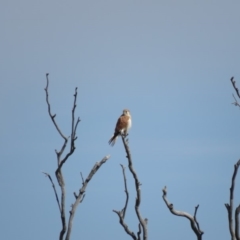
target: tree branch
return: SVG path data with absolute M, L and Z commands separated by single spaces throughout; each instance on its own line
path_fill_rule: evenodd
M 235 94 L 232 94 L 235 101 L 236 102 L 231 103 L 234 105 L 240 107 L 240 105 L 234 95 Z
M 141 232 L 142 234 L 141 228 L 141 224 L 139 222 L 138 227 L 138 233 L 137 231 L 138 240 L 141 240 Z
M 121 164 L 120 164 L 122 168 L 123 175 L 124 181 L 124 186 L 125 190 L 124 190 L 126 194 L 126 199 L 124 208 L 122 210 L 122 216 L 124 220 L 125 216 L 125 215 L 127 208 L 129 197 L 129 193 L 127 187 L 127 181 L 125 171 L 125 167 Z
M 113 212 L 115 212 L 119 217 L 119 221 L 122 226 L 127 234 L 131 236 L 132 238 L 132 239 L 136 240 L 138 239 L 135 234 L 134 232 L 130 231 L 128 227 L 124 221 L 123 217 L 122 216 L 122 212 L 120 211 L 113 210 Z
M 196 219 L 196 216 L 199 205 L 198 204 L 195 208 L 194 216 L 192 216 L 186 212 L 180 211 L 175 210 L 173 204 L 169 203 L 167 199 L 167 189 L 165 186 L 163 190 L 163 199 L 171 213 L 177 216 L 179 216 L 187 218 L 190 222 L 191 227 L 194 232 L 196 235 L 198 240 L 201 240 L 204 232 L 202 231 L 201 230 L 199 225 Z
M 98 170 L 102 165 L 103 164 L 110 158 L 109 154 L 108 156 L 105 156 L 101 161 L 96 163 L 90 172 L 88 176 L 84 182 L 83 180 L 83 185 L 81 189 L 79 190 L 79 194 L 74 196 L 76 197 L 76 199 L 74 203 L 71 207 L 73 208 L 70 210 L 70 215 L 68 224 L 68 228 L 65 240 L 70 240 L 70 237 L 72 228 L 72 224 L 73 220 L 77 207 L 79 204 L 83 199 L 85 195 L 85 191 L 88 184 L 92 178 L 93 176 Z
M 236 86 L 236 83 L 233 76 L 230 80 L 233 86 L 233 87 L 235 90 L 239 98 L 240 98 L 240 95 L 239 90 Z M 240 107 L 240 105 L 234 95 L 235 94 L 232 94 L 235 101 L 236 102 L 231 103 L 234 104 L 236 106 Z
M 48 91 L 49 81 L 48 77 L 49 73 L 48 74 L 47 72 L 46 77 L 47 82 L 45 90 L 46 94 L 46 100 L 48 107 L 48 112 L 51 119 L 55 127 L 62 138 L 66 141 L 67 141 L 67 137 L 64 136 L 57 124 L 55 120 L 56 114 L 53 115 L 51 112 L 51 107 L 49 101 L 49 96 Z
M 234 77 L 230 77 L 232 78 L 230 80 L 233 86 L 233 87 L 235 90 L 239 98 L 240 98 L 240 95 L 239 90 L 236 86 L 236 80 L 235 82 Z
M 66 155 L 60 162 L 58 169 L 59 170 L 62 166 L 73 153 L 74 152 L 76 147 L 75 146 L 75 142 L 77 139 L 76 133 L 78 124 L 79 124 L 80 120 L 79 116 L 75 124 L 75 111 L 76 107 L 77 93 L 77 88 L 75 88 L 74 100 L 73 104 L 72 113 L 72 123 L 71 136 L 71 140 L 69 152 Z
M 119 217 L 119 221 L 122 226 L 127 234 L 131 236 L 133 239 L 140 240 L 141 238 L 141 233 L 142 233 L 141 229 L 143 229 L 143 240 L 147 240 L 147 221 L 146 221 L 142 218 L 140 213 L 139 208 L 141 201 L 141 196 L 140 185 L 141 185 L 139 181 L 136 173 L 133 167 L 130 150 L 128 144 L 128 140 L 126 140 L 126 136 L 122 135 L 122 139 L 125 150 L 127 154 L 128 164 L 129 169 L 133 176 L 135 182 L 135 186 L 137 195 L 135 205 L 135 210 L 138 220 L 139 220 L 137 236 L 136 237 L 135 233 L 130 230 L 129 229 L 127 225 L 124 221 L 124 219 L 128 203 L 129 198 L 129 194 L 127 188 L 127 182 L 125 172 L 125 166 L 121 165 L 123 173 L 125 190 L 126 196 L 126 200 L 124 208 L 121 211 L 113 210 Z
M 50 174 L 46 173 L 47 172 L 43 172 L 41 173 L 45 174 L 45 176 L 49 178 L 49 179 L 52 184 L 53 189 L 55 194 L 56 200 L 57 201 L 60 213 L 61 213 L 61 209 L 59 200 L 58 195 L 56 190 L 55 185 L 53 182 L 52 178 L 51 178 Z
M 84 185 L 84 180 L 82 172 L 80 172 L 81 177 L 82 181 L 82 185 Z
M 139 208 L 141 201 L 141 192 L 140 188 L 141 184 L 138 179 L 138 177 L 133 167 L 132 161 L 131 154 L 128 144 L 128 141 L 125 136 L 122 135 L 122 140 L 127 156 L 126 156 L 128 160 L 128 165 L 129 169 L 133 176 L 135 183 L 136 194 L 135 209 L 136 214 L 143 230 L 143 240 L 147 240 L 148 236 L 147 235 L 147 225 L 143 218 L 141 216 Z
M 48 108 L 48 113 L 55 127 L 60 135 L 64 140 L 64 142 L 60 150 L 60 151 L 55 150 L 57 157 L 57 161 L 58 165 L 55 174 L 59 185 L 61 190 L 61 197 L 59 200 L 55 186 L 50 175 L 46 173 L 44 173 L 50 180 L 52 184 L 61 215 L 62 228 L 59 236 L 59 240 L 63 240 L 65 234 L 67 230 L 65 240 L 70 240 L 70 236 L 72 228 L 72 224 L 75 212 L 77 208 L 78 204 L 82 202 L 85 196 L 85 190 L 89 182 L 97 171 L 111 156 L 104 157 L 101 161 L 96 163 L 90 172 L 86 180 L 85 181 L 81 172 L 82 186 L 77 195 L 74 191 L 75 201 L 73 205 L 72 203 L 70 214 L 68 221 L 68 225 L 66 225 L 65 202 L 66 196 L 65 189 L 65 185 L 64 178 L 62 172 L 62 168 L 64 164 L 68 159 L 74 152 L 76 147 L 75 146 L 75 142 L 77 138 L 76 134 L 78 125 L 80 121 L 79 117 L 75 122 L 75 113 L 77 97 L 77 88 L 75 88 L 74 98 L 71 117 L 71 134 L 69 138 L 65 137 L 58 126 L 55 120 L 56 114 L 54 116 L 51 112 L 51 106 L 49 102 L 49 98 L 48 89 L 49 83 L 48 74 L 46 74 L 47 83 L 45 88 L 46 96 L 46 100 Z M 70 138 L 70 149 L 62 159 L 62 155 L 66 148 L 68 141 Z
M 75 114 L 77 95 L 77 88 L 75 88 L 75 92 L 74 97 L 72 112 L 72 119 L 71 138 L 70 149 L 69 151 L 63 159 L 61 159 L 63 153 L 66 148 L 68 142 L 68 138 L 63 134 L 55 120 L 56 114 L 53 115 L 51 112 L 51 106 L 49 102 L 49 95 L 48 91 L 49 81 L 48 76 L 48 72 L 46 75 L 46 79 L 47 81 L 45 89 L 47 106 L 48 106 L 48 113 L 56 129 L 60 135 L 64 140 L 64 142 L 60 150 L 60 151 L 55 150 L 57 157 L 58 166 L 55 172 L 56 177 L 61 190 L 61 201 L 58 201 L 61 217 L 62 227 L 59 238 L 61 240 L 63 240 L 63 238 L 67 228 L 66 224 L 65 207 L 65 201 L 66 197 L 65 188 L 65 184 L 63 175 L 61 169 L 63 165 L 67 160 L 73 153 L 75 149 L 75 142 L 77 138 L 76 136 L 77 126 L 80 121 L 79 117 L 76 122 L 75 124 Z
M 197 229 L 200 230 L 200 226 L 197 220 L 197 211 L 199 207 L 199 203 L 195 208 L 194 216 L 194 220 L 197 226 Z
M 127 188 L 127 182 L 125 172 L 125 167 L 121 164 L 120 164 L 122 168 L 123 175 L 124 181 L 124 189 L 125 187 L 126 198 L 125 205 L 121 211 L 113 210 L 113 212 L 115 212 L 119 217 L 119 221 L 122 226 L 127 234 L 131 236 L 132 238 L 137 240 L 138 239 L 134 233 L 130 230 L 129 229 L 127 225 L 124 221 L 126 211 L 128 203 L 129 195 Z M 140 231 L 141 233 L 141 230 Z
M 230 190 L 230 201 L 229 205 L 227 202 L 225 205 L 226 208 L 228 213 L 229 229 L 231 235 L 231 239 L 234 240 L 236 239 L 236 237 L 233 224 L 233 213 L 234 197 L 235 179 L 237 174 L 240 163 L 240 160 L 238 160 L 238 161 L 234 166 L 234 171 L 232 177 L 231 185 Z M 239 208 L 237 208 L 235 212 L 235 229 L 239 228 L 238 221 L 239 220 L 236 221 L 236 215 L 237 215 L 237 220 L 238 218 L 237 209 Z M 238 238 L 239 240 L 239 235 Z

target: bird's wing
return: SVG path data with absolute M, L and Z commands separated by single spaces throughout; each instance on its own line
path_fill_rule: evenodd
M 129 119 L 131 117 L 123 115 L 118 119 L 116 126 L 115 131 L 121 131 L 123 129 L 127 128 Z

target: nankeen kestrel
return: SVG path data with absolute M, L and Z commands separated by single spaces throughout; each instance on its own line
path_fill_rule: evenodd
M 109 144 L 113 146 L 115 143 L 117 139 L 117 137 L 121 134 L 127 135 L 129 129 L 130 129 L 132 124 L 130 112 L 128 109 L 125 109 L 124 108 L 123 113 L 119 118 L 116 124 L 114 135 L 112 137 L 109 141 Z

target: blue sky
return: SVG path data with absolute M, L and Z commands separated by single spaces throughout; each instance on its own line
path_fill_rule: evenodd
M 50 99 L 58 124 L 67 136 L 70 132 L 70 118 L 74 89 L 78 86 L 78 95 L 76 115 L 81 117 L 75 153 L 63 168 L 67 187 L 67 212 L 74 199 L 72 193 L 81 187 L 80 170 L 86 177 L 94 163 L 110 153 L 111 158 L 97 173 L 88 187 L 85 199 L 78 209 L 74 222 L 72 239 L 129 239 L 120 225 L 113 209 L 120 210 L 123 206 L 125 199 L 122 174 L 120 164 L 127 165 L 121 140 L 112 148 L 108 144 L 118 118 L 124 108 L 131 109 L 133 124 L 129 138 L 134 165 L 142 185 L 142 195 L 141 214 L 148 218 L 149 239 L 195 239 L 188 220 L 172 216 L 162 200 L 162 187 L 168 185 L 168 198 L 178 210 L 183 210 L 193 214 L 195 205 L 199 204 L 198 219 L 204 233 L 204 239 L 229 239 L 227 212 L 223 203 L 228 202 L 230 182 L 234 164 L 239 158 L 240 110 L 232 105 L 234 92 L 229 79 L 234 76 L 240 89 L 240 31 L 239 1 L 191 1 L 187 0 L 179 1 L 125 1 L 104 0 L 74 1 L 47 1 L 2 1 L 0 11 L 1 47 L 0 80 L 0 103 L 1 113 L 0 137 L 1 215 L 0 222 L 3 239 L 57 239 L 61 225 L 57 206 L 50 182 L 42 175 L 41 171 L 49 172 L 53 177 L 56 166 L 55 149 L 59 149 L 62 143 L 47 113 L 44 88 L 46 84 L 45 73 L 49 73 L 50 84 L 49 89 Z M 133 179 L 127 170 L 130 201 L 125 221 L 132 230 L 138 229 L 133 207 L 135 196 Z M 240 203 L 240 193 L 236 188 L 235 205 Z M 235 184 L 240 185 L 238 176 Z

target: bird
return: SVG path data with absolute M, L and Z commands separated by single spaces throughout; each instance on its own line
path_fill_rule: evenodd
M 131 127 L 132 123 L 130 111 L 128 109 L 124 109 L 122 114 L 119 118 L 116 124 L 115 131 L 113 135 L 110 139 L 108 143 L 112 146 L 114 145 L 116 141 L 118 136 L 124 134 L 126 137 L 128 133 L 128 131 Z

